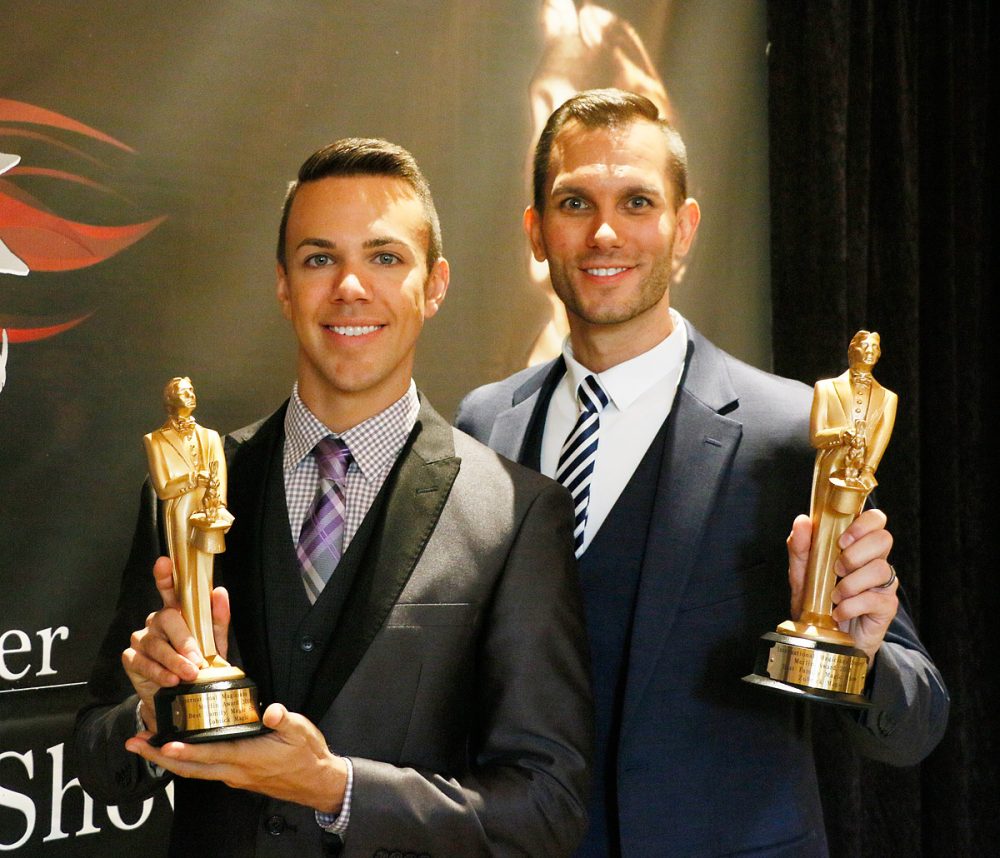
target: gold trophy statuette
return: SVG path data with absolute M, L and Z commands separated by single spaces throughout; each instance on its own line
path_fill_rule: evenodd
M 161 503 L 169 557 L 173 562 L 174 588 L 183 616 L 206 661 L 193 682 L 159 690 L 154 698 L 158 732 L 150 741 L 157 746 L 169 741 L 206 742 L 258 734 L 266 731 L 261 722 L 258 689 L 242 670 L 228 663 L 217 651 L 212 624 L 211 605 L 214 555 L 225 551 L 225 535 L 235 519 L 226 508 L 227 475 L 223 448 L 219 433 L 198 425 L 192 415 L 197 402 L 190 378 L 176 377 L 167 382 L 163 396 L 168 419 L 162 427 L 143 437 L 151 481 Z
M 888 443 L 895 419 L 898 397 L 883 387 L 872 377 L 872 369 L 881 355 L 879 334 L 862 330 L 853 337 L 848 350 L 849 370 L 839 377 L 816 382 L 810 420 L 811 445 L 816 448 L 811 504 L 812 542 L 807 565 L 803 606 L 799 620 L 787 620 L 761 638 L 754 673 L 742 678 L 746 681 L 792 695 L 822 702 L 861 707 L 871 705 L 862 694 L 868 669 L 867 655 L 856 647 L 851 635 L 841 630 L 832 617 L 832 592 L 838 579 L 833 569 L 840 552 L 837 541 L 862 510 L 866 499 L 876 484 L 874 474 Z

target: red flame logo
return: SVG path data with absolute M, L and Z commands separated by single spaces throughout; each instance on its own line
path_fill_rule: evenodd
M 101 193 L 114 194 L 113 190 L 94 180 L 73 172 L 20 163 L 20 157 L 0 155 L 0 246 L 0 273 L 61 272 L 85 268 L 105 261 L 143 238 L 165 220 L 164 216 L 141 222 L 115 226 L 104 226 L 67 219 L 59 215 L 10 179 L 19 176 L 39 176 L 90 188 Z M 56 112 L 22 102 L 0 98 L 0 136 L 41 141 L 94 163 L 94 158 L 61 140 L 53 131 L 70 131 L 130 153 L 134 149 L 110 136 Z M 9 315 L 0 311 L 0 328 L 5 328 L 10 343 L 29 342 L 54 336 L 76 326 L 91 315 L 92 311 L 71 317 Z

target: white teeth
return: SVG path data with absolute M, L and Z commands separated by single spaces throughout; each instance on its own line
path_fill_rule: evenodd
M 616 268 L 591 268 L 585 269 L 587 273 L 593 276 L 599 276 L 603 277 L 608 276 L 613 276 L 628 270 L 624 267 L 618 267 Z
M 376 325 L 371 325 L 367 326 L 329 326 L 330 330 L 337 334 L 351 337 L 360 336 L 371 333 L 378 330 L 382 326 Z

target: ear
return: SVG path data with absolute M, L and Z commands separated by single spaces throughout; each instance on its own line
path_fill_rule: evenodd
M 532 206 L 528 206 L 525 210 L 523 216 L 523 228 L 529 240 L 534 258 L 539 262 L 543 262 L 547 259 L 542 236 L 542 215 Z
M 694 240 L 700 221 L 700 208 L 696 200 L 688 197 L 677 210 L 675 218 L 674 259 L 679 259 L 687 254 Z
M 429 318 L 436 314 L 447 293 L 450 277 L 450 268 L 446 259 L 440 257 L 434 264 L 425 284 L 424 291 L 424 317 Z
M 279 261 L 276 265 L 276 295 L 285 318 L 291 320 L 290 293 L 286 270 Z

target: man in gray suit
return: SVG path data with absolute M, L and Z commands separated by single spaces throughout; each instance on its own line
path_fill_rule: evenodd
M 795 518 L 786 556 L 780 540 L 809 497 L 813 455 L 809 442 L 810 389 L 747 366 L 709 343 L 668 305 L 673 272 L 695 238 L 701 211 L 686 191 L 686 158 L 682 141 L 646 98 L 617 90 L 595 90 L 573 97 L 552 114 L 535 149 L 533 202 L 523 220 L 536 259 L 548 262 L 553 288 L 566 307 L 571 330 L 560 359 L 472 392 L 462 404 L 456 424 L 498 451 L 564 481 L 574 495 L 576 543 L 591 647 L 597 732 L 591 824 L 579 856 L 823 856 L 827 852 L 809 732 L 810 713 L 794 702 L 738 681 L 753 666 L 755 641 L 789 614 L 798 615 L 812 526 L 806 515 Z M 869 509 L 842 536 L 834 616 L 870 657 L 869 711 L 836 713 L 843 740 L 876 759 L 904 765 L 919 761 L 940 740 L 949 707 L 943 683 L 897 599 L 898 583 L 886 560 L 892 542 L 882 512 Z
M 157 506 L 147 486 L 116 615 L 90 685 L 95 699 L 78 717 L 75 741 L 82 784 L 109 804 L 145 796 L 177 775 L 171 855 L 389 856 L 565 855 L 581 838 L 592 719 L 581 609 L 573 568 L 569 500 L 564 488 L 499 456 L 446 424 L 417 392 L 410 377 L 418 334 L 446 296 L 448 272 L 429 188 L 409 153 L 385 141 L 347 139 L 323 148 L 305 162 L 287 197 L 278 245 L 277 296 L 298 340 L 297 382 L 290 400 L 274 416 L 226 438 L 230 510 L 236 518 L 217 566 L 213 608 L 219 652 L 243 667 L 260 686 L 268 735 L 214 744 L 168 743 L 157 750 L 148 741 L 157 724 L 151 697 L 160 688 L 192 680 L 203 660 L 178 610 L 165 557 Z M 320 561 L 303 544 L 326 488 L 340 496 L 338 562 L 324 587 Z M 347 477 L 329 477 L 315 451 L 333 446 Z

